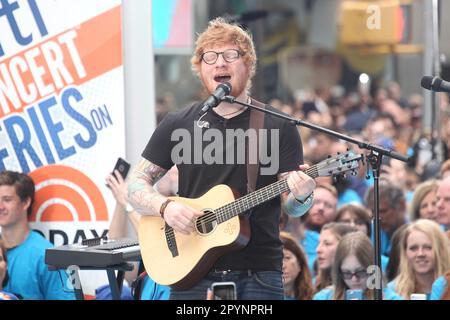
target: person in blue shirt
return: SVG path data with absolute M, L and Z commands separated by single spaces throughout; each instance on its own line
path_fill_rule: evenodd
M 372 223 L 371 212 L 366 208 L 361 205 L 354 203 L 343 205 L 337 212 L 336 221 L 346 223 L 356 228 L 366 234 L 370 239 L 372 231 Z M 385 272 L 389 261 L 389 258 L 381 254 L 381 266 L 383 273 Z
M 450 276 L 450 271 L 447 271 L 444 275 L 439 277 L 434 281 L 429 299 L 432 300 L 450 300 L 450 288 L 449 284 Z
M 391 242 L 390 240 L 393 234 L 401 225 L 405 224 L 407 220 L 406 215 L 406 202 L 403 190 L 395 184 L 385 179 L 380 179 L 379 186 L 379 205 L 380 229 L 381 254 L 385 256 L 389 256 L 391 249 Z M 368 208 L 373 211 L 374 197 L 374 189 L 372 185 L 367 192 L 365 201 Z M 374 241 L 374 233 L 372 229 L 372 241 Z
M 426 294 L 429 299 L 432 288 L 432 283 L 450 269 L 450 256 L 448 248 L 448 240 L 436 222 L 426 219 L 419 219 L 414 222 L 405 229 L 400 249 L 400 261 L 399 272 L 396 278 L 387 285 L 387 286 L 406 299 L 410 299 L 412 293 L 417 293 Z
M 116 171 L 106 177 L 106 184 L 111 191 L 116 201 L 116 204 L 108 233 L 109 239 L 119 239 L 127 236 L 127 230 L 128 220 L 131 224 L 134 231 L 138 231 L 140 216 L 129 204 L 127 200 L 127 185 L 120 173 Z M 170 295 L 170 287 L 158 284 L 149 277 L 146 272 L 142 272 L 138 277 L 133 272 L 128 278 L 136 277 L 133 283 L 134 291 L 124 283 L 121 294 L 121 300 L 129 300 L 133 299 L 144 300 L 168 300 Z M 108 284 L 96 289 L 96 300 L 112 300 L 111 290 Z M 160 180 L 161 188 L 167 189 L 165 183 L 169 181 Z M 171 178 L 175 173 L 167 176 L 167 179 Z M 174 194 L 167 194 L 168 196 Z
M 314 296 L 314 300 L 336 300 L 355 299 L 359 300 L 364 299 L 372 300 L 374 297 L 374 289 L 369 289 L 368 284 L 370 281 L 369 267 L 373 265 L 374 257 L 374 252 L 373 247 L 369 238 L 366 234 L 360 231 L 347 233 L 342 239 L 337 247 L 334 261 L 332 269 L 332 285 L 325 288 L 319 292 Z M 395 299 L 400 300 L 400 296 L 386 292 L 383 298 L 393 300 Z M 347 295 L 349 289 L 355 292 L 360 292 L 360 297 L 349 298 Z
M 171 288 L 168 286 L 162 285 L 155 282 L 152 278 L 147 275 L 144 278 L 143 286 L 140 294 L 137 298 L 140 300 L 169 300 Z
M 7 284 L 8 280 L 7 268 L 6 253 L 2 240 L 0 238 L 0 300 L 16 300 L 18 299 L 14 294 L 3 291 L 3 287 Z
M 9 280 L 5 287 L 5 291 L 20 295 L 24 299 L 75 299 L 74 291 L 68 288 L 68 275 L 62 271 L 49 271 L 44 261 L 45 255 L 45 250 L 53 245 L 38 233 L 29 229 L 28 216 L 30 215 L 35 193 L 34 181 L 28 175 L 11 171 L 1 171 L 0 176 L 0 225 L 2 229 L 2 239 L 6 249 L 6 255 L 8 262 L 8 268 Z
M 331 222 L 322 227 L 320 235 L 320 240 L 317 249 L 317 262 L 318 274 L 315 280 L 315 287 L 317 292 L 327 287 L 332 284 L 331 275 L 331 271 L 334 261 L 337 247 L 343 236 L 347 233 L 357 231 L 357 229 L 345 223 Z
M 314 274 L 314 268 L 313 266 L 317 256 L 316 250 L 319 243 L 319 236 L 322 226 L 335 220 L 336 216 L 338 194 L 334 186 L 327 183 L 318 183 L 314 191 L 314 201 L 308 213 L 302 217 L 303 225 L 305 229 L 300 243 L 304 249 L 308 259 L 308 265 L 312 274 Z

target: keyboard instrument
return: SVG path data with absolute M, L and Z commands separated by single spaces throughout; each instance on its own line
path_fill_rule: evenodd
M 139 244 L 137 240 L 122 238 L 124 239 L 110 240 L 101 239 L 94 242 L 88 240 L 81 243 L 70 244 L 47 249 L 45 255 L 45 263 L 50 266 L 59 267 L 67 267 L 71 265 L 75 265 L 81 267 L 94 267 L 99 268 L 117 265 L 131 261 L 139 261 L 141 258 Z

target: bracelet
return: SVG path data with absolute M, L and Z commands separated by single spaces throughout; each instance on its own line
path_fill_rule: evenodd
M 164 219 L 164 213 L 167 206 L 170 202 L 174 202 L 173 201 L 172 199 L 168 199 L 161 205 L 160 210 L 159 212 L 162 218 Z
M 315 193 L 311 193 L 307 196 L 309 197 L 307 197 L 302 201 L 294 197 L 295 200 L 302 205 L 303 205 L 310 202 L 311 201 L 312 201 L 314 194 Z

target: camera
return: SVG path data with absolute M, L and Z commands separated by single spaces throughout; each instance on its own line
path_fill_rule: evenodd
M 216 300 L 237 300 L 236 284 L 233 282 L 215 282 L 211 285 L 211 289 L 213 294 L 213 299 Z

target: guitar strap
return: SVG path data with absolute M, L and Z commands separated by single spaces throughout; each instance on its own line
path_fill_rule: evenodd
M 250 114 L 250 119 L 249 128 L 250 128 L 256 131 L 256 146 L 252 147 L 252 150 L 256 150 L 256 164 L 251 164 L 249 160 L 250 160 L 250 142 L 247 143 L 246 153 L 247 165 L 247 193 L 250 193 L 256 190 L 257 179 L 258 175 L 259 167 L 259 152 L 260 154 L 259 145 L 259 132 L 264 126 L 264 119 L 265 113 L 252 108 Z M 266 105 L 256 100 L 252 99 L 252 103 L 256 106 L 264 109 Z

